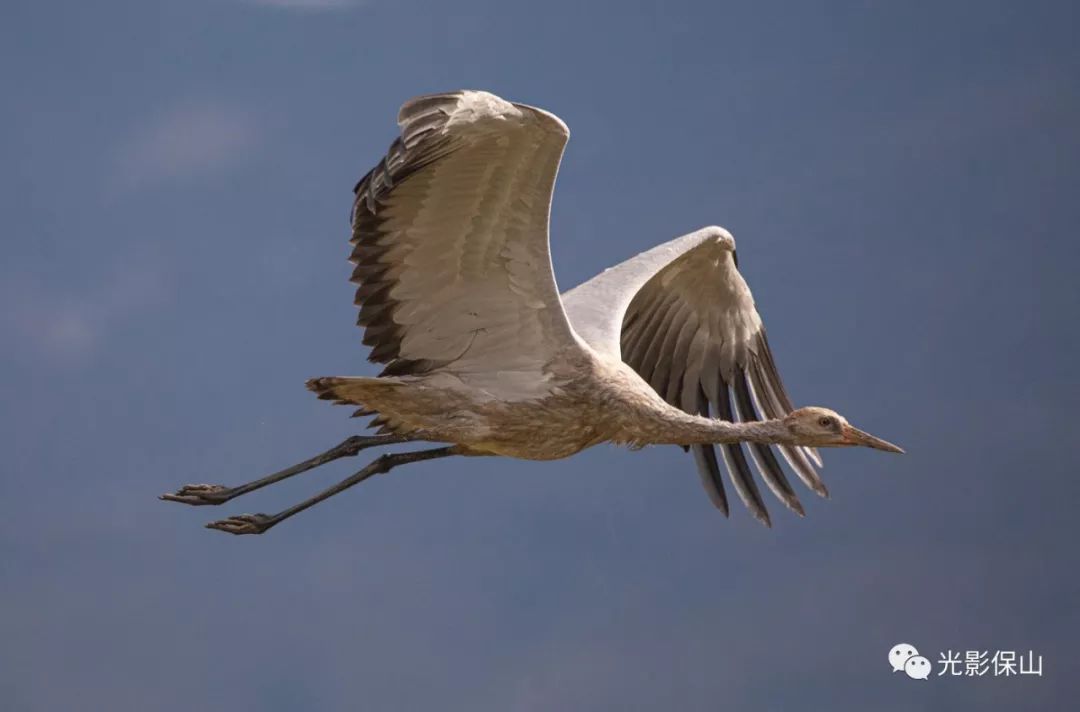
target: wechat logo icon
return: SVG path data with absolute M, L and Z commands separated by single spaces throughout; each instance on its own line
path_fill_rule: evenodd
M 929 660 L 919 654 L 915 646 L 905 643 L 901 643 L 893 646 L 890 650 L 888 656 L 889 663 L 892 668 L 893 672 L 905 672 L 910 679 L 927 680 L 931 671 L 931 665 Z

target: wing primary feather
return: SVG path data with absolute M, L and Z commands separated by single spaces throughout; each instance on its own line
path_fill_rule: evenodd
M 738 494 L 753 516 L 766 526 L 771 527 L 770 517 L 752 475 L 743 450 L 739 443 L 723 444 L 720 451 L 730 478 Z M 729 422 L 734 422 L 733 413 L 727 384 L 718 378 L 719 387 L 710 400 L 720 418 Z
M 805 516 L 805 512 L 774 454 L 767 444 L 750 442 L 749 445 L 751 457 L 760 474 L 770 489 L 787 507 L 801 516 Z M 739 413 L 744 422 L 761 420 L 760 414 L 755 409 L 747 381 L 746 371 L 741 369 L 735 374 L 734 389 Z
M 794 407 L 779 376 L 767 337 L 763 326 L 758 335 L 755 350 L 759 356 L 767 377 L 778 402 L 786 412 L 793 411 Z
M 725 517 L 729 517 L 729 507 L 723 483 L 718 460 L 714 446 L 710 445 L 693 445 L 692 451 L 703 486 L 710 500 L 716 508 L 720 510 Z M 707 417 L 709 413 L 708 401 L 703 390 L 698 386 L 696 408 L 699 414 Z
M 828 489 L 810 461 L 803 452 L 803 448 L 779 444 L 778 449 L 789 465 L 803 483 L 818 495 L 825 498 L 829 497 Z M 753 400 L 758 409 L 771 419 L 781 418 L 785 415 L 776 401 L 767 381 L 764 381 L 759 361 L 755 360 L 751 365 L 749 372 L 750 380 L 750 393 Z
M 764 379 L 774 393 L 776 400 L 785 413 L 789 413 L 794 410 L 794 406 L 787 392 L 775 363 L 764 327 L 762 327 L 758 335 L 754 349 L 760 357 L 763 370 Z M 822 460 L 816 449 L 811 447 L 802 447 L 802 451 L 820 467 L 824 466 Z

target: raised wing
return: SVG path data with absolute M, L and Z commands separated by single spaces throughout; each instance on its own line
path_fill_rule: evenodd
M 356 292 L 364 343 L 372 347 L 370 361 L 387 364 L 383 375 L 422 374 L 437 368 L 494 379 L 526 371 L 535 374 L 546 359 L 562 348 L 576 343 L 561 304 L 552 270 L 548 242 L 548 217 L 555 176 L 569 132 L 559 118 L 537 109 L 507 102 L 486 92 L 464 91 L 415 98 L 402 105 L 398 120 L 402 135 L 394 141 L 384 159 L 358 183 L 352 218 Z M 516 380 L 541 385 L 537 377 Z
M 669 403 L 685 411 L 732 421 L 782 417 L 793 409 L 774 362 L 752 295 L 737 268 L 733 237 L 720 227 L 708 227 L 659 246 L 608 270 L 563 296 L 563 303 L 576 332 L 596 350 L 623 359 Z M 727 515 L 728 505 L 718 463 L 721 459 L 738 494 L 757 519 L 768 525 L 770 520 L 742 445 L 720 445 L 719 459 L 715 445 L 692 446 L 699 473 L 713 503 Z M 770 446 L 749 443 L 750 459 L 767 485 L 785 505 L 802 515 L 802 507 Z M 822 462 L 812 448 L 778 446 L 780 453 L 803 482 L 823 497 L 828 492 L 813 466 Z

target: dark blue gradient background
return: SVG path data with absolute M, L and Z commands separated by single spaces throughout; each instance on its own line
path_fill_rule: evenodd
M 0 8 L 1 148 L 0 367 L 0 705 L 6 710 L 961 710 L 1063 709 L 1080 694 L 1077 548 L 1077 225 L 1080 221 L 1080 16 L 1073 2 L 896 2 L 728 3 L 219 0 L 62 2 L 12 0 Z M 201 528 L 221 514 L 277 510 L 348 474 L 359 463 L 343 463 L 215 510 L 169 506 L 154 497 L 187 482 L 238 482 L 294 462 L 341 440 L 359 425 L 302 388 L 311 375 L 373 374 L 356 330 L 346 261 L 350 188 L 394 138 L 396 106 L 414 94 L 462 87 L 482 88 L 557 112 L 573 132 L 555 194 L 552 251 L 563 289 L 654 244 L 714 222 L 731 229 L 789 389 L 798 403 L 827 405 L 909 451 L 903 458 L 870 451 L 825 451 L 829 502 L 804 492 L 805 520 L 770 502 L 775 527 L 765 530 L 739 508 L 725 521 L 702 493 L 691 459 L 675 448 L 597 448 L 564 462 L 461 460 L 416 465 L 348 492 L 260 538 L 233 538 Z M 1043 678 L 944 678 L 918 683 L 890 673 L 886 652 L 902 640 L 936 661 L 943 650 L 1031 649 L 1045 658 Z

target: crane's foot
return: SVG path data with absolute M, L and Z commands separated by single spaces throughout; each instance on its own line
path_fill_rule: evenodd
M 260 534 L 264 532 L 276 523 L 273 518 L 265 514 L 243 514 L 205 524 L 206 528 L 218 530 L 236 535 L 251 534 Z
M 212 505 L 219 505 L 231 499 L 234 489 L 223 485 L 196 484 L 183 486 L 174 493 L 166 493 L 159 496 L 161 500 L 183 503 L 195 506 Z

